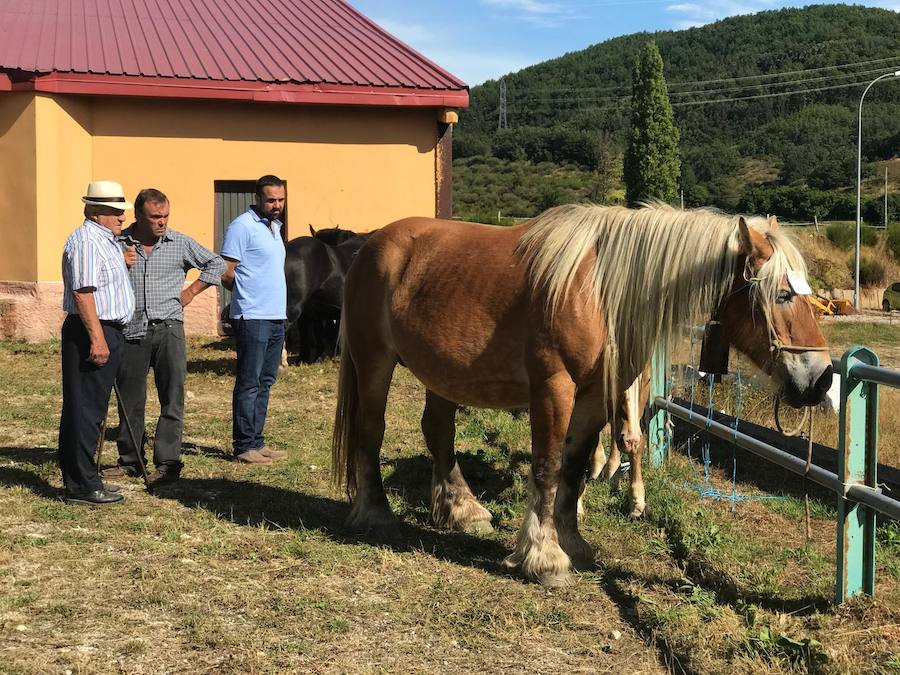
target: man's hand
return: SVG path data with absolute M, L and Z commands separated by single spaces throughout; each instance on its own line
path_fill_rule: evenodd
M 90 353 L 88 357 L 88 361 L 96 366 L 101 367 L 107 363 L 110 353 L 105 337 L 101 334 L 98 339 L 92 339 L 90 343 Z
M 132 245 L 125 248 L 123 254 L 125 263 L 128 268 L 132 267 L 137 261 L 136 246 Z
M 181 291 L 180 300 L 182 307 L 186 307 L 196 296 L 195 292 L 193 291 L 191 286 L 188 286 Z
M 239 262 L 240 261 L 225 258 L 227 265 L 226 269 L 221 278 L 221 285 L 230 291 L 234 291 L 234 281 L 235 269 Z

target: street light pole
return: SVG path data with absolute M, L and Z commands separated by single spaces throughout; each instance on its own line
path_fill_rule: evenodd
M 861 155 L 862 133 L 862 107 L 863 101 L 870 88 L 877 82 L 883 79 L 894 77 L 900 77 L 900 71 L 883 74 L 871 81 L 864 90 L 860 98 L 858 114 L 858 143 L 856 201 L 855 259 L 854 286 L 854 306 L 856 310 L 860 310 L 859 289 L 860 242 L 861 220 Z

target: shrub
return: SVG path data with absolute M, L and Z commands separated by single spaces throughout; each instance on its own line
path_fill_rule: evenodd
M 859 278 L 860 286 L 865 287 L 878 287 L 883 285 L 886 278 L 886 274 L 884 266 L 879 261 L 861 257 L 860 261 Z M 854 261 L 847 262 L 851 269 L 851 274 L 854 270 Z
M 860 237 L 861 245 L 870 246 L 876 246 L 878 242 L 878 235 L 876 229 L 869 225 L 861 225 L 860 232 Z
M 830 223 L 826 229 L 826 236 L 834 245 L 842 250 L 848 251 L 853 249 L 855 245 L 855 233 L 854 228 L 855 226 L 843 223 Z
M 896 260 L 900 261 L 900 223 L 893 223 L 888 227 L 887 238 L 888 247 Z

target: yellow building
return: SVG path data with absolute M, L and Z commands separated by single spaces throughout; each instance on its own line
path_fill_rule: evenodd
M 149 28 L 141 0 L 119 7 L 134 16 L 103 15 L 108 3 L 85 0 L 76 9 L 62 0 L 48 0 L 39 12 L 13 14 L 11 9 L 0 10 L 0 25 L 14 26 L 0 50 L 0 209 L 4 246 L 0 248 L 0 335 L 41 339 L 57 335 L 62 318 L 60 256 L 65 237 L 83 220 L 81 197 L 91 180 L 116 180 L 131 198 L 143 187 L 157 187 L 171 198 L 171 227 L 218 251 L 225 225 L 248 205 L 256 177 L 272 172 L 287 181 L 286 237 L 308 235 L 309 225 L 366 231 L 409 215 L 451 216 L 450 145 L 455 109 L 468 104 L 467 86 L 388 34 L 340 0 L 273 0 L 269 3 L 282 27 L 277 45 L 253 33 L 254 17 L 240 0 L 221 1 L 216 21 L 202 15 L 158 17 Z M 191 333 L 215 333 L 218 309 L 213 292 L 187 309 L 186 328 Z M 240 29 L 221 29 L 224 16 Z

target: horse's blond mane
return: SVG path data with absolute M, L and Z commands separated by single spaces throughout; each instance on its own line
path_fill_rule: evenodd
M 660 203 L 636 209 L 590 205 L 568 205 L 552 208 L 536 218 L 526 228 L 517 246 L 527 262 L 533 290 L 546 295 L 549 312 L 555 313 L 570 290 L 583 259 L 596 250 L 596 263 L 586 278 L 584 288 L 603 311 L 609 334 L 603 359 L 608 385 L 615 384 L 620 364 L 636 374 L 645 366 L 661 338 L 671 338 L 683 326 L 706 322 L 724 298 L 731 285 L 739 254 L 738 216 L 727 216 L 711 209 L 679 210 Z M 751 284 L 751 298 L 762 310 L 771 331 L 770 311 L 787 269 L 805 272 L 805 265 L 795 245 L 778 229 L 771 229 L 763 218 L 752 218 L 745 221 L 766 238 L 775 251 L 754 279 L 745 269 L 745 276 Z

